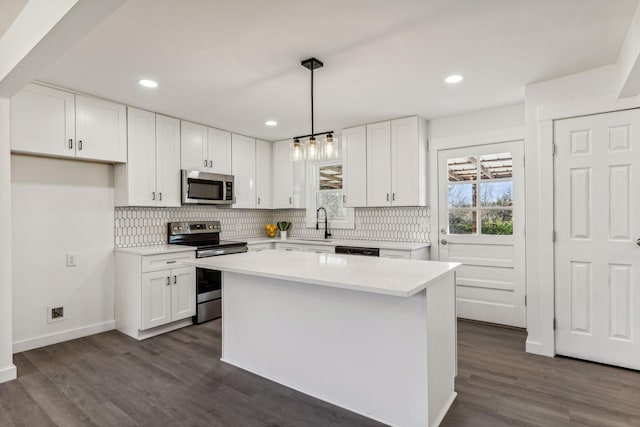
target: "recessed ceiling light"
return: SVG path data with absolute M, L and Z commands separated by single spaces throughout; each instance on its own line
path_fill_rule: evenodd
M 147 79 L 140 79 L 138 82 L 140 85 L 149 88 L 155 88 L 159 85 L 155 81 Z
M 451 84 L 453 84 L 461 82 L 464 78 L 463 76 L 459 75 L 451 75 L 447 77 L 446 76 L 445 82 Z
M 270 127 L 277 126 L 277 121 L 273 120 L 267 120 L 265 123 L 266 126 L 272 126 Z

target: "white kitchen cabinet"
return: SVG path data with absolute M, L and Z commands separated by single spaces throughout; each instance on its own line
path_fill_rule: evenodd
M 124 105 L 97 98 L 89 97 L 35 84 L 30 84 L 11 99 L 11 149 L 15 152 L 85 159 L 109 162 L 127 162 L 126 109 Z
M 249 252 L 257 252 L 274 249 L 274 242 L 270 242 L 254 243 L 248 242 L 247 246 Z
M 186 121 L 181 121 L 181 168 L 187 170 L 195 170 L 205 172 L 230 175 L 232 166 L 231 161 L 232 152 L 231 149 L 231 133 L 229 132 Z
M 366 144 L 367 148 L 366 153 L 367 189 L 367 206 L 387 206 L 391 205 L 392 192 L 390 155 L 391 151 L 391 121 L 387 121 L 378 123 L 366 125 Z
M 416 116 L 391 121 L 391 179 L 392 189 L 391 206 L 427 206 L 427 154 L 426 121 Z
M 273 160 L 272 164 L 273 174 L 273 209 L 306 208 L 305 194 L 306 190 L 305 165 L 304 161 L 294 162 L 290 159 L 290 148 L 291 140 L 286 140 L 273 143 Z
M 180 120 L 129 107 L 127 128 L 128 136 L 128 163 L 115 166 L 115 197 L 117 206 L 180 206 Z
M 343 159 L 344 163 L 343 174 L 343 186 L 345 190 L 345 207 L 367 207 L 367 152 L 366 129 L 365 125 L 352 128 L 342 130 Z
M 181 261 L 195 259 L 194 251 L 164 254 L 141 255 L 119 251 L 116 254 L 116 281 L 115 304 L 116 329 L 136 339 L 143 339 L 192 324 L 192 317 L 196 312 L 196 302 L 195 267 L 172 267 Z
M 272 143 L 265 141 L 257 140 L 255 141 L 256 159 L 256 208 L 263 209 L 270 209 L 273 207 L 272 188 Z
M 234 195 L 235 199 L 234 208 L 256 208 L 256 140 L 242 135 L 232 134 L 232 173 L 234 176 Z
M 404 259 L 425 260 L 429 260 L 430 256 L 430 247 L 423 247 L 423 248 L 411 250 L 409 249 L 380 249 L 379 255 L 381 258 Z
M 206 126 L 186 121 L 181 121 L 181 168 L 187 170 L 193 170 L 209 172 L 208 144 L 208 131 Z
M 209 165 L 207 170 L 208 172 L 229 175 L 232 173 L 232 150 L 231 133 L 229 132 L 209 127 L 207 130 L 208 134 L 207 141 L 207 153 L 205 157 Z

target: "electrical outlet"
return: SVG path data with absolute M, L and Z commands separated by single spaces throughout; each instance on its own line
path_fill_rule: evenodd
M 66 257 L 66 266 L 68 267 L 72 267 L 77 265 L 76 262 L 76 255 L 74 254 L 67 254 Z
M 65 319 L 64 314 L 64 306 L 49 306 L 48 308 L 47 306 L 48 323 L 57 322 Z

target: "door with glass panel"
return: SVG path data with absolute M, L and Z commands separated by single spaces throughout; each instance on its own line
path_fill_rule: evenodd
M 519 327 L 526 327 L 525 299 L 524 218 L 524 161 L 522 140 L 485 145 L 438 151 L 438 187 L 439 191 L 438 240 L 440 260 L 463 263 L 456 276 L 457 317 Z

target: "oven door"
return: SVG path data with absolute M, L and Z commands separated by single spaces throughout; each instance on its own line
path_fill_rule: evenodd
M 207 173 L 198 171 L 190 171 L 182 170 L 182 204 L 233 204 L 233 176 L 227 175 Z
M 196 268 L 196 289 L 197 303 L 201 303 L 221 298 L 222 278 L 222 272 L 217 270 L 213 270 L 201 268 Z

